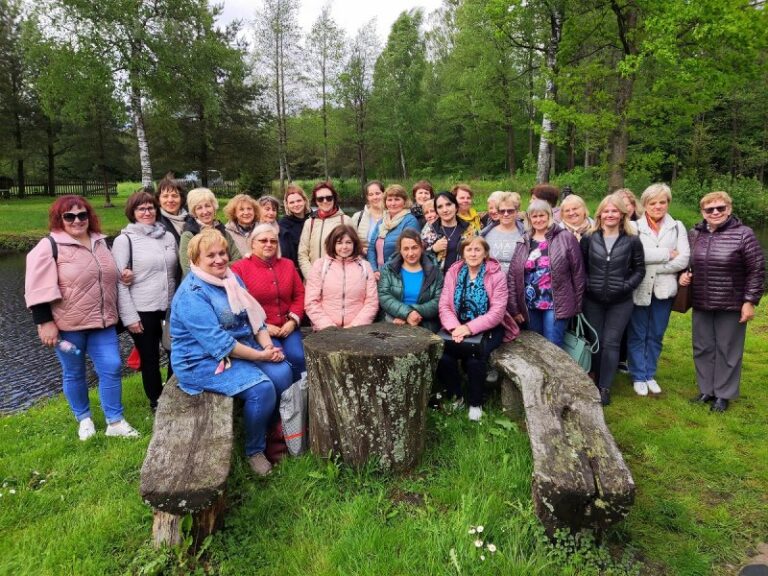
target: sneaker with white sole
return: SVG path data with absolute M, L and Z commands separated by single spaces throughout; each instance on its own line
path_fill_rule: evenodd
M 105 436 L 118 437 L 135 438 L 140 436 L 139 432 L 132 427 L 124 418 L 118 422 L 114 423 L 108 425 Z
M 79 429 L 78 433 L 80 441 L 85 441 L 94 436 L 96 433 L 95 425 L 90 417 L 84 419 L 79 422 Z
M 478 421 L 482 418 L 483 412 L 481 407 L 477 406 L 470 406 L 469 408 L 468 417 L 470 421 Z
M 646 382 L 648 389 L 649 393 L 654 394 L 660 394 L 662 391 L 655 379 L 651 379 Z
M 490 368 L 487 373 L 486 381 L 489 383 L 495 383 L 498 381 L 499 375 L 498 370 L 495 368 Z
M 648 396 L 648 383 L 644 381 L 636 381 L 633 383 L 633 387 L 636 394 L 640 396 Z

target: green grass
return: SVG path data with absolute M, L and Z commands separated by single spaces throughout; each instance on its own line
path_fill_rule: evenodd
M 603 547 L 562 539 L 553 546 L 545 541 L 533 512 L 530 494 L 531 457 L 525 431 L 511 424 L 492 407 L 481 426 L 469 424 L 465 414 L 432 413 L 428 423 L 427 449 L 419 468 L 403 476 L 382 475 L 373 469 L 358 471 L 309 455 L 283 462 L 267 480 L 253 479 L 241 454 L 242 439 L 235 453 L 225 528 L 214 536 L 200 562 L 170 551 L 156 552 L 149 545 L 151 513 L 138 496 L 139 472 L 151 432 L 151 418 L 138 377 L 125 379 L 124 392 L 127 418 L 144 434 L 140 440 L 106 439 L 103 420 L 96 409 L 98 436 L 85 444 L 77 441 L 76 424 L 61 396 L 21 413 L 0 420 L 0 574 L 97 574 L 152 573 L 153 566 L 167 573 L 326 575 L 539 574 L 630 574 L 698 576 L 731 574 L 766 537 L 768 514 L 767 388 L 768 322 L 762 309 L 748 332 L 741 398 L 723 415 L 712 415 L 706 407 L 690 405 L 688 399 L 696 393 L 690 349 L 690 316 L 673 314 L 657 379 L 665 391 L 660 398 L 635 397 L 627 376 L 618 376 L 606 417 L 637 483 L 637 500 L 628 518 L 610 533 Z M 483 539 L 496 545 L 499 551 L 481 560 L 468 529 L 481 523 L 485 528 Z

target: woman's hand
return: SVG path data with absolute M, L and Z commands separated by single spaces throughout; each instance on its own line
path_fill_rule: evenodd
M 294 319 L 291 318 L 285 322 L 282 327 L 280 327 L 278 332 L 275 336 L 279 338 L 284 338 L 291 334 L 297 327 L 296 323 Z M 273 335 L 270 333 L 271 337 Z
M 448 245 L 448 241 L 446 237 L 442 237 L 434 243 L 431 248 L 435 252 L 441 252 L 447 250 Z
M 418 326 L 422 322 L 423 318 L 416 310 L 412 310 L 408 315 L 405 321 L 412 326 Z
M 462 342 L 464 338 L 471 335 L 471 330 L 465 325 L 460 325 L 451 332 L 454 342 L 458 343 Z
M 126 268 L 122 270 L 120 277 L 120 282 L 126 286 L 130 286 L 133 282 L 134 276 L 132 269 Z
M 669 259 L 672 260 L 676 258 L 679 254 L 678 250 L 675 249 L 671 249 L 670 252 Z
M 281 348 L 272 346 L 258 352 L 262 361 L 275 362 L 280 362 L 284 360 L 285 356 Z
M 518 325 L 522 325 L 525 321 L 525 318 L 523 314 L 520 313 L 515 315 L 514 314 L 513 318 Z
M 693 273 L 686 271 L 688 272 L 683 272 L 679 277 L 679 285 L 682 286 L 687 286 L 691 285 Z
M 130 333 L 135 334 L 139 334 L 143 333 L 143 326 L 141 322 L 142 321 L 140 321 L 133 324 L 127 326 L 127 329 Z
M 280 337 L 280 334 L 281 328 L 275 325 L 270 324 L 266 324 L 268 333 L 270 337 Z
M 753 319 L 755 314 L 754 304 L 751 302 L 744 302 L 741 309 L 741 314 L 739 322 L 742 323 L 746 323 Z
M 374 272 L 374 277 L 377 283 L 378 282 L 379 282 L 381 274 L 380 275 L 380 270 L 379 272 L 378 270 Z
M 394 318 L 393 320 L 393 324 L 398 326 L 402 326 L 406 324 L 406 320 L 399 318 Z
M 42 344 L 48 347 L 53 347 L 59 339 L 59 331 L 54 321 L 49 321 L 37 326 L 38 334 Z

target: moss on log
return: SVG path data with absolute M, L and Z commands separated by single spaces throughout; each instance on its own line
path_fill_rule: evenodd
M 605 422 L 596 387 L 589 377 L 569 355 L 536 333 L 524 330 L 518 339 L 499 348 L 492 354 L 491 360 L 502 376 L 502 408 L 515 413 L 521 409 L 513 403 L 521 400 L 531 445 L 534 464 L 532 490 L 537 514 L 550 535 L 562 527 L 574 531 L 588 529 L 598 532 L 625 518 L 634 500 L 635 485 L 630 472 Z
M 310 426 L 310 445 L 313 453 L 323 456 L 338 454 L 346 464 L 358 467 L 373 457 L 382 469 L 400 471 L 410 469 L 417 463 L 423 452 L 426 433 L 426 413 L 435 370 L 442 351 L 442 340 L 425 329 L 384 323 L 346 329 L 331 328 L 308 336 L 304 342 L 308 371 Z

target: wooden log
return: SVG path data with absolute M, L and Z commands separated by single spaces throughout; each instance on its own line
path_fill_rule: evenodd
M 144 501 L 154 508 L 153 542 L 158 546 L 178 544 L 182 539 L 180 518 L 191 513 L 193 520 L 192 533 L 197 543 L 218 527 L 224 506 L 224 493 L 230 470 L 233 441 L 233 399 L 222 395 L 207 392 L 193 397 L 179 389 L 175 376 L 168 381 L 161 396 L 155 418 L 153 435 L 141 471 L 140 493 Z
M 502 376 L 502 408 L 513 411 L 517 408 L 507 403 L 521 397 L 532 450 L 534 466 L 532 489 L 536 512 L 549 534 L 553 535 L 557 529 L 564 528 L 574 531 L 588 529 L 599 532 L 626 517 L 634 500 L 635 484 L 621 453 L 605 422 L 596 387 L 589 377 L 569 355 L 536 333 L 524 330 L 518 339 L 499 348 L 492 354 L 491 360 Z M 511 387 L 518 388 L 519 395 L 511 391 Z
M 378 323 L 369 326 L 341 329 L 331 328 L 308 336 L 304 342 L 308 373 L 310 424 L 310 446 L 313 453 L 325 457 L 331 453 L 338 454 L 346 464 L 360 467 L 370 458 L 376 458 L 381 469 L 400 471 L 412 468 L 418 461 L 424 450 L 428 401 L 437 364 L 442 352 L 442 340 L 424 328 Z

